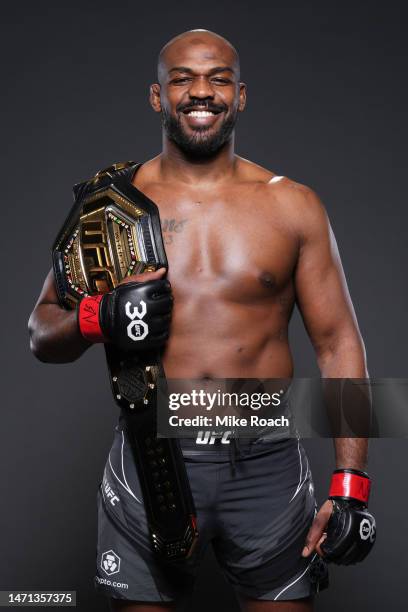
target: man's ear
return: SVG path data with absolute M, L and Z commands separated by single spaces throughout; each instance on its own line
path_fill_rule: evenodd
M 149 100 L 152 107 L 155 112 L 161 112 L 160 90 L 160 84 L 156 83 L 155 83 L 150 86 L 150 91 Z
M 241 82 L 239 84 L 239 103 L 238 110 L 242 112 L 245 109 L 247 96 L 247 88 L 245 83 Z

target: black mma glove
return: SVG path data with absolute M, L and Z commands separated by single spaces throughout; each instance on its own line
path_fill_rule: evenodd
M 352 469 L 338 469 L 333 474 L 329 495 L 333 505 L 333 511 L 327 526 L 327 537 L 321 545 L 321 549 L 324 554 L 324 560 L 341 565 L 348 565 L 358 563 L 366 557 L 373 547 L 376 537 L 376 523 L 374 517 L 368 512 L 367 507 L 371 482 L 367 474 L 361 471 Z
M 127 351 L 146 351 L 159 348 L 168 339 L 173 298 L 170 283 L 164 279 L 156 279 L 144 282 L 130 282 L 119 285 L 109 293 L 84 297 L 78 306 L 78 322 L 80 331 L 83 337 L 91 342 L 111 342 L 121 349 Z

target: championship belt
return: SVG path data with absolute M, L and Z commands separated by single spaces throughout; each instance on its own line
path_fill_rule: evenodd
M 75 203 L 53 245 L 53 262 L 57 291 L 61 304 L 68 309 L 74 308 L 83 297 L 112 291 L 124 277 L 168 266 L 163 242 L 158 207 L 132 184 L 131 180 L 140 164 L 125 161 L 98 172 L 94 178 L 74 187 Z M 156 415 L 158 379 L 166 381 L 159 353 L 135 354 L 121 351 L 112 344 L 106 343 L 105 348 L 112 390 L 116 403 L 120 406 L 142 489 L 144 502 L 153 548 L 165 560 L 188 558 L 197 537 L 195 508 L 179 441 L 175 439 L 157 439 Z

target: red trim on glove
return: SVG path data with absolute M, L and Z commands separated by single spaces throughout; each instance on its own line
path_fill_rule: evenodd
M 346 472 L 337 472 L 332 475 L 332 479 L 328 497 L 346 497 L 358 500 L 367 504 L 368 502 L 371 484 L 370 478 Z
M 101 294 L 92 296 L 84 297 L 79 304 L 78 317 L 79 328 L 82 335 L 86 340 L 94 343 L 105 342 L 105 339 L 100 325 L 99 314 L 99 308 L 103 295 Z

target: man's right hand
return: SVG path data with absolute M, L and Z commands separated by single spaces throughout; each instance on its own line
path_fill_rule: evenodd
M 78 321 L 80 330 L 83 337 L 90 342 L 111 342 L 123 350 L 128 351 L 146 351 L 159 348 L 165 343 L 169 335 L 173 299 L 170 284 L 164 277 L 167 269 L 162 268 L 156 271 L 127 277 L 113 290 L 106 294 L 86 297 L 78 304 Z

